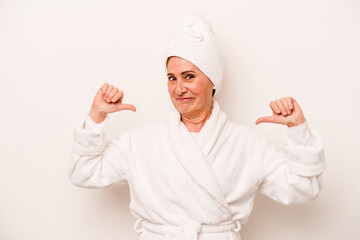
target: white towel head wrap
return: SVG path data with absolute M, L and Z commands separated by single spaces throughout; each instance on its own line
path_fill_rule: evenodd
M 217 95 L 221 88 L 223 76 L 223 68 L 224 68 L 220 49 L 218 46 L 215 34 L 208 19 L 200 13 L 193 12 L 186 15 L 179 20 L 170 36 L 168 49 L 165 58 L 165 63 L 170 56 L 177 56 L 186 59 L 198 68 L 212 81 L 215 86 L 215 95 Z

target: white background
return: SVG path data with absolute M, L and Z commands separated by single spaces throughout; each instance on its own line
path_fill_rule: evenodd
M 5 240 L 96 240 L 137 239 L 132 227 L 135 220 L 129 213 L 129 193 L 127 185 L 98 190 L 79 188 L 69 182 L 67 171 L 73 137 L 73 126 L 89 111 L 94 95 L 105 80 L 125 91 L 124 102 L 131 103 L 137 107 L 137 112 L 126 111 L 112 114 L 108 137 L 115 138 L 126 128 L 149 120 L 164 119 L 172 107 L 167 91 L 163 58 L 168 36 L 177 19 L 189 11 L 197 11 L 207 16 L 212 24 L 225 60 L 225 77 L 222 91 L 217 97 L 221 107 L 233 122 L 249 125 L 259 129 L 281 148 L 283 141 L 285 126 L 265 123 L 255 127 L 254 121 L 259 117 L 272 114 L 268 102 L 284 96 L 291 96 L 297 99 L 312 129 L 318 131 L 324 139 L 327 166 L 323 179 L 323 188 L 319 197 L 311 203 L 298 206 L 283 206 L 261 195 L 257 196 L 253 213 L 241 232 L 243 240 L 319 240 L 360 240 L 360 141 L 359 137 L 360 47 L 360 0 L 311 0 L 295 1 L 283 0 L 201 1 L 185 0 L 173 2 L 166 0 L 140 1 L 81 1 L 77 0 L 47 1 L 12 1 L 0 0 L 0 132 L 0 165 L 0 239 Z

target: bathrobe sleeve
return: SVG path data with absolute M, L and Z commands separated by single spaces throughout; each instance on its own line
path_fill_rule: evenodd
M 260 142 L 260 156 L 263 160 L 262 168 L 263 178 L 260 187 L 260 191 L 267 196 L 276 201 L 287 205 L 291 204 L 304 203 L 313 200 L 318 196 L 321 186 L 321 175 L 325 168 L 324 151 L 322 139 L 318 133 L 310 129 L 308 121 L 296 127 L 287 127 L 286 131 L 284 149 L 282 150 L 277 150 L 274 144 L 269 143 L 265 136 L 262 136 Z
M 68 174 L 71 182 L 76 186 L 88 188 L 102 188 L 107 187 L 113 184 L 117 184 L 121 185 L 127 183 L 126 174 L 126 170 L 124 145 L 121 137 L 115 140 L 106 141 L 106 133 L 110 120 L 108 114 L 103 122 L 97 124 L 87 115 L 77 123 L 74 128 L 74 137 Z

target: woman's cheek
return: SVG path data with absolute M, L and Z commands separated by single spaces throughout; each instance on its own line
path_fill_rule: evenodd
M 171 95 L 173 95 L 174 91 L 175 87 L 174 89 L 174 84 L 172 84 L 168 82 L 167 86 L 168 84 L 168 93 Z
M 204 87 L 200 84 L 202 83 L 197 82 L 193 82 L 189 85 L 188 89 L 190 89 L 193 94 L 197 95 L 201 93 L 203 88 Z

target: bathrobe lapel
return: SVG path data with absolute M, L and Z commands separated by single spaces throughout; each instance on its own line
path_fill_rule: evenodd
M 220 204 L 220 211 L 225 215 L 229 214 L 229 210 L 228 205 L 225 200 L 224 194 L 218 183 L 211 166 L 207 158 L 213 147 L 226 121 L 226 114 L 220 110 L 218 103 L 214 100 L 213 103 L 213 107 L 211 117 L 206 121 L 199 134 L 197 141 L 193 138 L 187 128 L 181 121 L 181 115 L 175 110 L 171 113 L 169 125 L 169 139 L 172 146 L 173 150 L 184 169 L 198 185 L 204 189 L 212 198 Z

